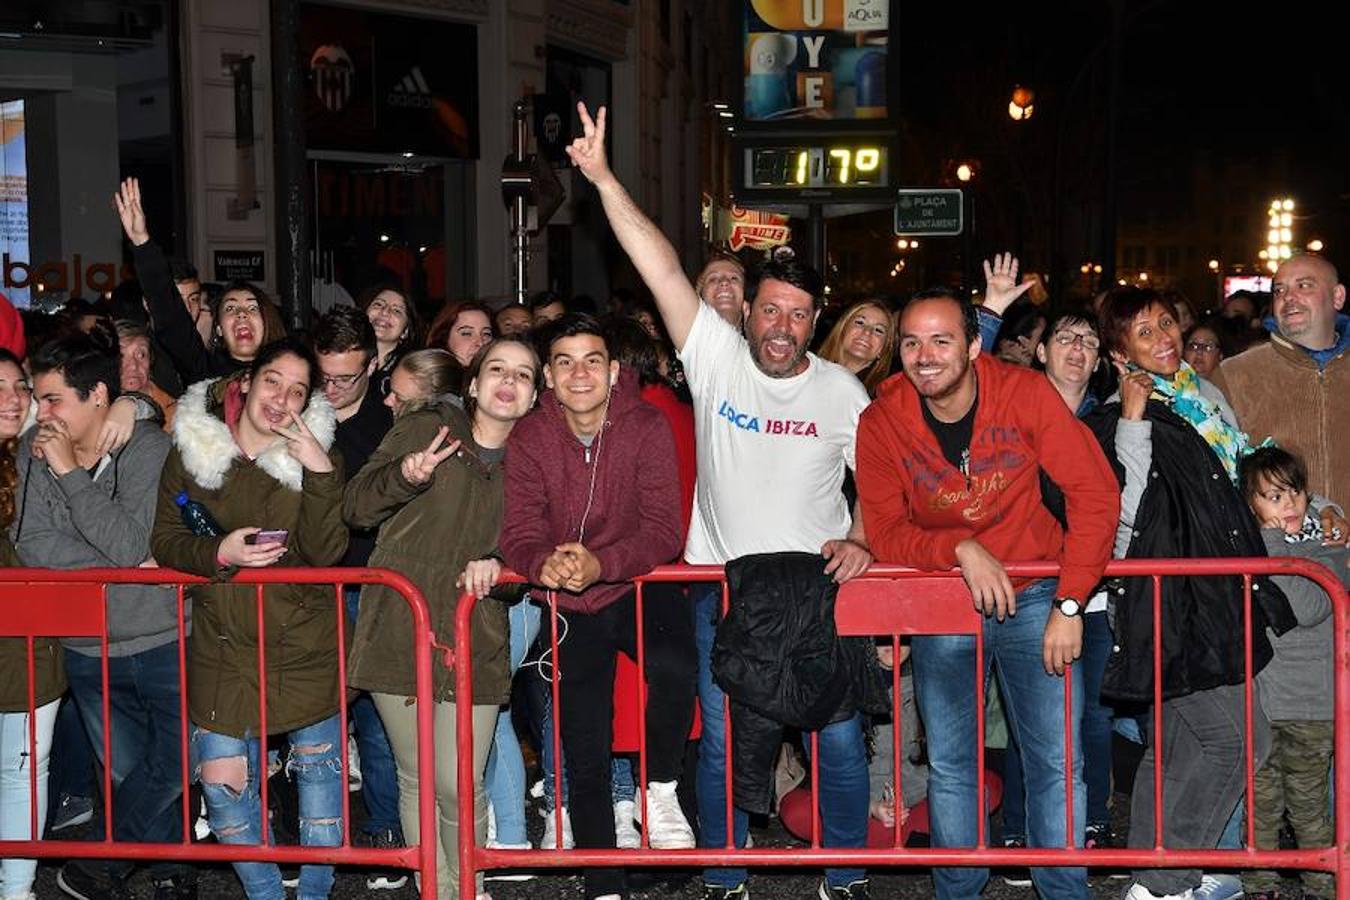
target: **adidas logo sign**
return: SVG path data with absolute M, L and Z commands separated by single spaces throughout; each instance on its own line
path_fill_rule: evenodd
M 433 107 L 432 93 L 419 67 L 414 65 L 392 89 L 387 96 L 387 105 L 405 108 L 418 109 L 429 109 Z

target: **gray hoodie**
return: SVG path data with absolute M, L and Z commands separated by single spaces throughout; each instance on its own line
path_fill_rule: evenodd
M 30 430 L 21 441 L 16 461 L 19 479 L 16 491 L 18 507 L 9 533 L 24 565 L 68 570 L 97 567 L 136 567 L 150 557 L 150 536 L 155 514 L 159 477 L 170 446 L 170 438 L 152 422 L 138 421 L 128 444 L 101 460 L 92 473 L 79 467 L 58 479 L 42 460 L 32 458 L 31 448 L 36 429 Z M 172 588 L 143 585 L 118 585 L 108 587 L 109 655 L 130 656 L 177 640 L 176 592 Z M 86 638 L 63 639 L 63 645 L 86 656 L 99 656 L 99 640 Z
M 1287 596 L 1299 625 L 1282 636 L 1270 635 L 1275 657 L 1256 677 L 1262 707 L 1271 721 L 1331 721 L 1333 717 L 1334 683 L 1333 658 L 1333 620 L 1330 598 L 1316 583 L 1298 576 L 1275 576 L 1273 580 Z M 1269 556 L 1301 557 L 1326 566 L 1339 576 L 1343 584 L 1350 588 L 1350 573 L 1347 569 L 1347 549 L 1342 546 L 1325 547 L 1315 540 L 1287 543 L 1281 530 L 1261 529 Z

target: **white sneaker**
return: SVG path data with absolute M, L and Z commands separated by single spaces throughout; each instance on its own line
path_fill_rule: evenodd
M 539 848 L 545 850 L 558 849 L 556 830 L 556 818 L 553 811 L 544 811 L 540 813 L 544 818 L 544 834 Z M 561 849 L 569 850 L 574 848 L 574 837 L 569 813 L 567 807 L 562 807 L 563 840 Z
M 1156 895 L 1135 881 L 1123 896 L 1123 900 L 1193 900 L 1194 894 L 1190 888 L 1179 894 L 1163 895 Z
M 354 736 L 349 736 L 348 747 L 348 792 L 355 792 L 361 789 L 363 781 L 360 756 L 358 746 Z
M 676 781 L 664 782 L 649 782 L 647 786 L 648 820 L 646 824 L 651 848 L 660 850 L 691 849 L 696 846 L 692 830 L 681 809 L 676 793 Z
M 635 801 L 627 800 L 613 803 L 616 839 L 616 847 L 620 849 L 639 849 L 641 845 L 641 838 L 634 821 L 635 809 Z

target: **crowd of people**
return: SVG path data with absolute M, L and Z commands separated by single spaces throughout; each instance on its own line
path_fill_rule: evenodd
M 671 245 L 607 168 L 604 115 L 579 107 L 585 131 L 568 149 L 651 297 L 622 296 L 603 317 L 590 300 L 541 293 L 528 305 L 448 304 L 423 329 L 415 301 L 397 285 L 380 284 L 324 314 L 307 335 L 288 335 L 273 300 L 247 282 L 207 291 L 190 265 L 168 259 L 148 233 L 137 181 L 124 181 L 114 198 L 138 277 L 105 305 L 74 305 L 57 318 L 0 311 L 0 551 L 5 565 L 61 568 L 163 566 L 211 579 L 190 589 L 190 635 L 180 673 L 178 605 L 171 587 L 109 586 L 106 699 L 97 638 L 34 639 L 31 707 L 26 641 L 0 639 L 0 838 L 27 840 L 89 817 L 93 765 L 110 767 L 113 838 L 134 843 L 183 839 L 180 733 L 185 726 L 208 829 L 220 843 L 259 844 L 265 820 L 304 846 L 337 846 L 343 839 L 342 756 L 358 748 L 364 817 L 353 839 L 373 848 L 435 840 L 440 897 L 456 895 L 460 829 L 490 847 L 531 848 L 523 739 L 539 750 L 546 813 L 541 847 L 638 847 L 642 828 L 652 849 L 746 847 L 750 816 L 790 807 L 776 781 L 786 735 L 817 733 L 820 834 L 824 847 L 888 845 L 922 816 L 934 847 L 973 847 L 979 819 L 974 637 L 918 633 L 900 646 L 834 635 L 836 590 L 877 562 L 959 572 L 984 623 L 984 664 L 1010 733 L 1002 775 L 1002 835 L 1008 847 L 1151 847 L 1159 814 L 1166 847 L 1235 846 L 1248 816 L 1259 848 L 1276 848 L 1284 818 L 1301 847 L 1329 844 L 1333 691 L 1330 600 L 1314 583 L 1288 576 L 1253 578 L 1250 611 L 1240 577 L 1164 578 L 1160 647 L 1154 647 L 1152 579 L 1103 579 L 1109 559 L 1292 556 L 1319 560 L 1347 581 L 1349 471 L 1333 437 L 1350 410 L 1350 325 L 1336 268 L 1311 253 L 1287 259 L 1275 274 L 1270 309 L 1199 320 L 1186 298 L 1125 286 L 1052 316 L 1028 301 L 1011 253 L 986 261 L 982 305 L 951 287 L 849 305 L 826 330 L 822 276 L 796 259 L 777 255 L 749 271 L 738 256 L 716 251 L 692 282 Z M 346 586 L 347 685 L 338 683 L 339 612 L 324 586 L 268 585 L 261 593 L 231 581 L 240 568 L 377 566 L 403 573 L 427 598 L 436 643 L 451 647 L 460 597 L 472 594 L 472 698 L 457 697 L 451 668 L 434 667 L 437 834 L 420 835 L 413 623 L 403 598 L 384 585 Z M 1185 868 L 1134 871 L 1128 899 L 1211 897 L 1236 880 Z M 122 897 L 132 864 L 71 860 L 58 873 L 60 889 L 82 900 Z M 1144 746 L 1130 800 L 1128 836 L 1112 835 L 1112 734 L 1130 730 Z M 673 561 L 725 566 L 729 605 L 720 584 L 649 585 L 639 603 L 631 580 Z M 1256 791 L 1245 809 L 1244 617 L 1252 621 Z M 892 773 L 889 718 L 895 707 L 909 741 L 921 727 L 927 772 Z M 269 863 L 233 864 L 250 900 L 281 899 L 290 874 Z M 167 860 L 149 865 L 157 900 L 196 896 L 194 868 Z M 1032 868 L 1042 897 L 1087 898 L 1086 868 Z M 940 867 L 932 872 L 938 898 L 977 897 L 988 870 Z M 867 872 L 846 866 L 824 872 L 820 900 L 866 900 Z M 618 753 L 637 688 L 645 683 L 645 767 Z M 709 900 L 748 900 L 747 870 L 712 867 L 701 876 Z M 0 897 L 32 897 L 35 861 L 3 859 Z M 587 898 L 627 897 L 623 868 L 586 869 Z M 302 865 L 293 885 L 304 900 L 328 897 L 333 867 Z M 459 822 L 458 753 L 472 752 L 475 820 Z M 1250 897 L 1278 897 L 1277 873 L 1249 871 L 1240 883 Z M 1009 578 L 1011 561 L 1057 561 L 1058 578 Z M 263 810 L 262 783 L 293 784 L 294 809 Z M 1154 653 L 1162 654 L 1162 747 L 1153 742 Z M 1308 872 L 1304 897 L 1331 897 L 1331 875 Z M 370 871 L 369 889 L 402 887 L 406 872 Z M 550 591 L 557 600 L 557 651 L 540 611 Z M 456 735 L 456 703 L 471 703 L 472 735 Z M 1158 760 L 1165 760 L 1162 810 L 1153 808 Z M 644 670 L 624 673 L 642 631 Z M 265 657 L 266 717 L 259 707 L 259 652 Z M 350 743 L 338 709 L 350 688 Z M 904 698 L 888 695 L 898 665 Z M 729 783 L 727 721 L 735 733 Z

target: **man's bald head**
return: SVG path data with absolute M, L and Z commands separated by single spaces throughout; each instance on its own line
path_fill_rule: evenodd
M 1310 350 L 1323 350 L 1334 346 L 1336 339 L 1336 314 L 1345 306 L 1346 288 L 1340 282 L 1336 267 L 1324 258 L 1310 253 L 1294 255 L 1278 267 L 1272 282 L 1272 311 L 1280 335 Z

